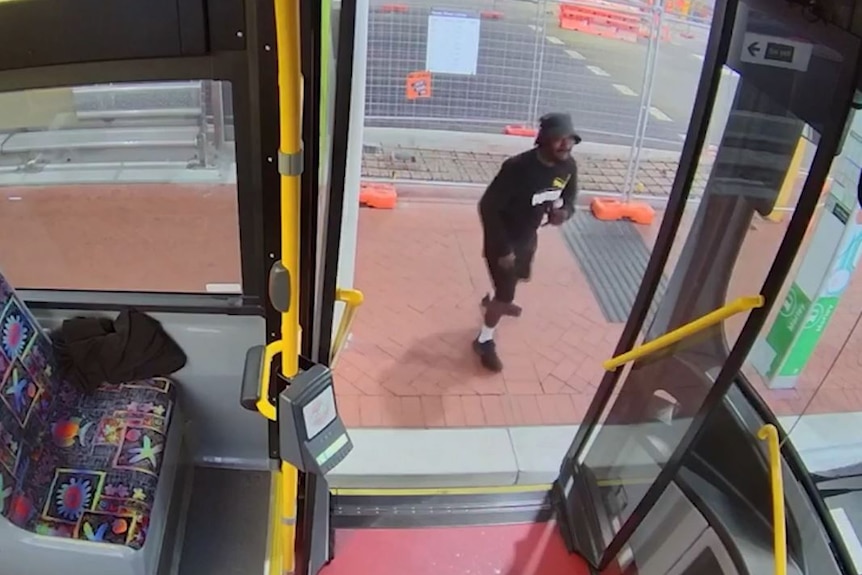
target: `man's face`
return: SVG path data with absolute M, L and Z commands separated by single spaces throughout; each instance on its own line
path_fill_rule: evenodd
M 571 137 L 563 137 L 552 139 L 547 142 L 547 149 L 551 156 L 557 161 L 561 162 L 566 160 L 570 155 L 575 143 L 575 138 L 570 136 Z

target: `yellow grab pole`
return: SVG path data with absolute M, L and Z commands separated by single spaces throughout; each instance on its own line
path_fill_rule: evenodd
M 783 218 L 783 214 L 781 209 L 786 207 L 792 196 L 800 170 L 802 164 L 806 143 L 806 139 L 800 136 L 794 151 L 787 171 L 774 204 L 773 210 L 767 215 L 767 219 L 774 222 L 780 222 Z
M 629 362 L 634 361 L 668 347 L 734 315 L 755 308 L 763 307 L 764 301 L 763 295 L 741 297 L 726 305 L 655 339 L 624 353 L 607 360 L 603 364 L 604 370 L 611 371 Z
M 283 575 L 283 551 L 282 547 L 284 542 L 282 535 L 282 519 L 281 515 L 282 507 L 282 493 L 283 487 L 281 481 L 282 476 L 279 471 L 278 473 L 273 473 L 273 480 L 271 485 L 270 508 L 270 522 L 268 540 L 268 550 L 266 575 Z
M 299 0 L 275 0 L 275 14 L 278 66 L 280 142 L 279 154 L 281 214 L 281 262 L 290 275 L 290 297 L 288 309 L 282 315 L 281 335 L 283 341 L 282 374 L 288 377 L 295 375 L 298 369 L 298 356 L 294 352 L 298 347 L 299 322 L 298 316 L 300 175 L 300 169 L 289 170 L 288 166 L 301 167 L 301 66 L 300 17 Z
M 298 354 L 300 338 L 300 328 L 298 319 L 299 273 L 299 241 L 300 182 L 302 162 L 301 126 L 302 104 L 300 13 L 299 0 L 274 0 L 278 72 L 280 141 L 278 163 L 281 175 L 280 190 L 281 216 L 281 264 L 289 273 L 290 290 L 287 310 L 282 313 L 281 328 L 282 374 L 289 378 L 298 372 Z M 295 468 L 282 461 L 280 472 L 281 491 L 280 508 L 281 574 L 293 573 L 295 560 L 295 533 L 298 474 Z
M 787 571 L 786 529 L 785 516 L 785 506 L 783 482 L 780 449 L 777 428 L 771 424 L 766 424 L 758 430 L 758 437 L 762 440 L 767 440 L 772 498 L 775 566 L 774 575 L 786 575 Z
M 281 535 L 281 575 L 288 575 L 293 573 L 295 568 L 295 537 L 297 509 L 296 505 L 298 489 L 298 474 L 296 468 L 286 462 L 282 461 L 280 474 L 281 484 L 281 494 L 279 511 Z

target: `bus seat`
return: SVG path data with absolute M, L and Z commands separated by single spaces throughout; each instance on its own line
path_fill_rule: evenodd
M 171 494 L 156 497 L 158 488 L 172 489 L 174 485 L 159 485 L 165 467 L 171 468 L 169 484 L 174 480 L 179 451 L 168 438 L 176 400 L 176 387 L 170 379 L 160 378 L 103 386 L 89 395 L 62 378 L 54 360 L 50 339 L 4 278 L 0 274 L 0 501 L 2 516 L 17 527 L 41 538 L 71 539 L 82 545 L 65 548 L 60 559 L 73 571 L 75 548 L 87 555 L 88 573 L 148 573 L 156 570 L 139 565 L 130 570 L 104 561 L 102 568 L 88 567 L 101 549 L 106 558 L 130 562 L 129 555 L 153 555 L 145 563 L 156 566 Z M 149 531 L 157 531 L 149 553 L 141 553 Z M 0 527 L 0 538 L 13 526 L 6 525 Z M 34 550 L 45 559 L 48 547 Z M 28 554 L 17 546 L 10 555 Z M 126 554 L 109 550 L 118 547 L 126 549 Z M 84 542 L 98 543 L 88 547 Z

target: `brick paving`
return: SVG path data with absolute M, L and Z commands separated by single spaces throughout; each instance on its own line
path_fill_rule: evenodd
M 520 287 L 518 299 L 525 310 L 521 319 L 504 318 L 498 336 L 506 371 L 498 376 L 483 373 L 469 347 L 481 320 L 478 302 L 489 286 L 480 253 L 480 232 L 473 204 L 405 201 L 392 211 L 361 210 L 357 254 L 357 286 L 365 292 L 366 302 L 359 311 L 350 342 L 336 368 L 339 403 L 345 419 L 352 426 L 387 427 L 489 426 L 576 423 L 581 420 L 602 374 L 600 363 L 612 352 L 623 325 L 606 323 L 584 278 L 557 231 L 544 228 L 533 281 Z M 104 185 L 0 190 L 0 265 L 13 284 L 30 287 L 176 292 L 205 292 L 207 284 L 240 282 L 235 189 L 229 186 Z M 857 274 L 795 390 L 768 390 L 750 369 L 744 370 L 777 413 L 862 411 L 862 330 L 853 327 L 862 310 L 862 281 Z M 785 226 L 758 220 L 749 232 L 728 291 L 728 299 L 758 291 Z M 674 264 L 696 206 L 691 205 L 670 261 Z M 742 322 L 729 320 L 725 325 L 729 339 L 735 340 Z M 657 224 L 640 228 L 649 246 L 654 240 Z
M 582 418 L 602 371 L 600 364 L 612 350 L 623 326 L 607 324 L 557 230 L 543 230 L 533 281 L 520 287 L 517 300 L 525 309 L 522 318 L 504 318 L 498 330 L 498 345 L 506 367 L 502 374 L 488 374 L 479 365 L 470 345 L 480 325 L 479 301 L 489 288 L 483 260 L 476 212 L 473 206 L 438 203 L 405 204 L 396 211 L 362 211 L 360 219 L 356 284 L 367 296 L 355 322 L 350 344 L 337 364 L 337 390 L 343 415 L 350 424 L 368 426 L 427 427 L 562 423 L 576 423 Z
M 543 229 L 533 282 L 520 286 L 518 299 L 525 310 L 522 318 L 504 320 L 498 331 L 499 346 L 506 368 L 499 376 L 483 372 L 469 346 L 481 321 L 478 302 L 489 286 L 480 255 L 480 238 L 475 207 L 450 203 L 405 202 L 395 211 L 362 210 L 360 218 L 356 284 L 367 297 L 357 318 L 349 345 L 336 368 L 337 389 L 344 418 L 350 425 L 368 427 L 421 427 L 556 424 L 580 422 L 602 374 L 601 362 L 611 354 L 623 325 L 606 323 L 580 270 L 556 230 Z M 743 370 L 778 415 L 862 410 L 862 384 L 855 375 L 862 361 L 862 330 L 856 330 L 842 354 L 840 350 L 862 309 L 862 280 L 857 279 L 845 296 L 796 390 L 769 390 L 749 365 Z M 749 232 L 728 291 L 728 300 L 758 292 L 784 231 L 784 224 L 758 220 Z M 674 266 L 696 207 L 692 205 L 686 215 L 669 266 Z M 736 318 L 725 325 L 729 341 L 734 342 L 745 318 Z M 659 223 L 640 229 L 651 246 Z
M 499 153 L 472 152 L 402 147 L 365 146 L 363 156 L 363 176 L 368 178 L 457 183 L 486 184 L 492 179 L 507 156 Z M 600 192 L 619 192 L 624 189 L 628 160 L 602 156 L 577 154 L 579 169 L 579 184 L 582 189 Z M 665 159 L 661 160 L 646 159 L 641 161 L 640 168 L 635 184 L 635 193 L 649 196 L 664 197 L 669 193 L 677 167 L 677 162 Z M 697 198 L 702 192 L 708 172 L 702 168 L 696 176 L 692 196 Z M 708 162 L 703 166 L 708 168 Z

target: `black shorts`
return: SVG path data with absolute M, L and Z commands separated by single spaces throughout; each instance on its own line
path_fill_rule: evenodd
M 486 256 L 486 262 L 494 288 L 494 300 L 510 304 L 514 301 L 517 283 L 523 280 L 528 280 L 531 276 L 532 265 L 536 250 L 536 242 L 531 242 L 515 249 L 515 264 L 513 269 L 506 269 L 500 266 L 498 256 Z

